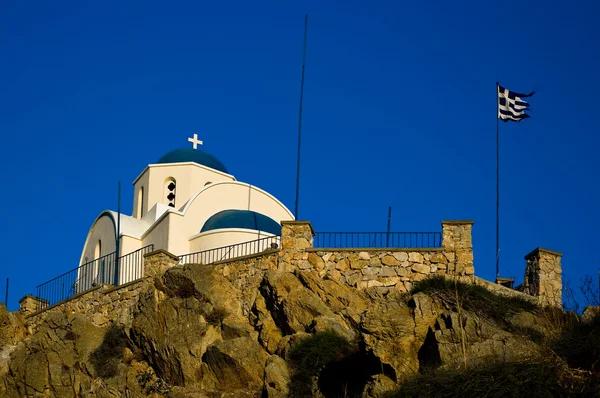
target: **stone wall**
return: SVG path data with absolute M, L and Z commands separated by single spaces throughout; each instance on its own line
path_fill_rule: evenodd
M 116 287 L 109 285 L 101 285 L 37 312 L 31 312 L 31 302 L 38 299 L 27 294 L 21 301 L 21 312 L 26 316 L 29 332 L 34 334 L 39 324 L 43 322 L 57 312 L 68 314 L 73 314 L 77 313 L 85 315 L 95 326 L 103 326 L 109 322 L 114 321 L 125 324 L 129 322 L 133 309 L 137 303 L 139 294 L 147 287 L 146 279 L 162 274 L 167 269 L 178 264 L 179 258 L 163 250 L 158 250 L 144 255 L 144 278 Z
M 442 240 L 440 248 L 388 248 L 384 249 L 364 248 L 313 248 L 314 231 L 309 221 L 288 221 L 282 223 L 281 250 L 272 249 L 256 254 L 206 265 L 212 267 L 231 282 L 233 286 L 248 296 L 243 302 L 252 303 L 265 273 L 271 269 L 289 272 L 302 271 L 314 271 L 320 278 L 332 280 L 359 290 L 372 289 L 383 294 L 394 291 L 401 292 L 411 291 L 413 283 L 432 275 L 443 275 L 484 286 L 503 294 L 537 296 L 536 300 L 542 304 L 558 305 L 562 304 L 560 253 L 538 248 L 526 256 L 527 264 L 525 282 L 520 289 L 522 293 L 474 277 L 472 234 L 473 221 L 442 221 Z M 30 333 L 34 332 L 38 325 L 54 312 L 85 314 L 97 327 L 112 321 L 127 323 L 142 291 L 147 287 L 149 278 L 160 277 L 167 269 L 178 265 L 179 258 L 162 249 L 145 255 L 144 278 L 118 287 L 103 285 L 38 312 L 31 313 L 37 298 L 28 295 L 22 299 L 22 311 L 26 317 Z M 244 307 L 243 312 L 248 313 L 252 309 Z
M 34 334 L 40 324 L 52 317 L 54 313 L 74 314 L 76 313 L 85 315 L 91 322 L 97 326 L 102 326 L 112 321 L 127 323 L 131 315 L 132 310 L 144 285 L 142 279 L 118 287 L 114 287 L 110 285 L 102 285 L 58 304 L 25 317 L 29 333 Z
M 541 248 L 537 248 L 525 256 L 526 266 L 524 282 L 518 289 L 529 295 L 539 297 L 540 303 L 557 306 L 562 306 L 562 278 L 561 253 Z
M 362 248 L 313 248 L 314 231 L 309 221 L 291 221 L 282 223 L 282 250 L 279 254 L 280 269 L 314 270 L 322 277 L 363 290 L 367 288 L 374 288 L 384 294 L 393 290 L 403 292 L 410 290 L 413 282 L 421 280 L 430 275 L 455 275 L 470 281 L 474 274 L 472 240 L 472 221 L 442 221 L 442 247 L 422 249 L 410 248 L 388 248 L 384 249 Z

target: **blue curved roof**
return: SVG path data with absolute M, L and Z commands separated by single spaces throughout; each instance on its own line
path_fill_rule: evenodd
M 191 148 L 182 148 L 184 149 L 179 149 L 169 152 L 160 158 L 157 162 L 158 164 L 163 163 L 171 163 L 192 162 L 209 167 L 222 172 L 229 173 L 223 163 L 213 156 L 203 151 Z
M 281 225 L 274 220 L 267 216 L 257 212 L 245 210 L 224 210 L 213 215 L 206 221 L 200 232 L 204 232 L 217 229 L 226 228 L 241 228 L 267 232 L 276 235 L 281 235 Z

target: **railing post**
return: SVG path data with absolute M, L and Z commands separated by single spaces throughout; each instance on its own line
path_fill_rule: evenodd
M 308 264 L 307 255 L 305 249 L 313 247 L 315 233 L 310 221 L 281 221 L 282 228 L 281 245 L 284 250 L 280 252 L 280 258 L 279 263 L 282 270 L 292 270 L 297 267 L 302 263 Z
M 474 275 L 472 236 L 472 232 L 473 220 L 444 220 L 442 223 L 442 246 L 444 253 L 448 253 L 447 257 L 454 258 L 454 264 L 449 264 L 448 269 L 448 274 L 462 275 Z

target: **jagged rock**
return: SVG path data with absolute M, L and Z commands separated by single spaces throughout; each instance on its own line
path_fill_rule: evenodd
M 21 314 L 8 312 L 4 304 L 0 303 L 0 347 L 7 345 L 14 345 L 23 340 L 26 334 L 26 329 Z
M 388 302 L 380 301 L 371 306 L 364 315 L 361 324 L 362 337 L 367 350 L 371 351 L 383 364 L 391 367 L 395 374 L 396 379 L 401 379 L 418 371 L 419 367 L 417 356 L 419 345 L 415 337 L 415 322 L 412 310 L 404 303 L 397 301 Z
M 337 317 L 331 317 L 319 316 L 314 319 L 311 328 L 315 333 L 324 332 L 330 330 L 334 331 L 348 340 L 353 341 L 356 337 L 356 333 L 345 325 L 342 320 Z
M 397 389 L 398 385 L 394 381 L 388 377 L 382 374 L 378 374 L 373 376 L 366 384 L 362 395 L 363 398 L 380 397 Z
M 287 334 L 291 333 L 307 331 L 316 316 L 323 315 L 330 317 L 334 316 L 332 310 L 323 303 L 315 293 L 305 288 L 299 280 L 293 274 L 276 271 L 268 271 L 265 276 L 260 288 L 275 322 L 282 331 Z
M 128 396 L 211 397 L 257 396 L 284 397 L 290 393 L 290 377 L 295 371 L 286 361 L 293 345 L 314 333 L 331 330 L 354 342 L 358 350 L 326 369 L 356 369 L 356 363 L 364 363 L 367 371 L 359 383 L 365 383 L 369 375 L 376 373 L 366 385 L 360 384 L 355 391 L 367 398 L 391 391 L 402 381 L 429 366 L 450 367 L 461 361 L 484 361 L 488 358 L 507 359 L 539 349 L 533 342 L 514 330 L 543 330 L 544 326 L 535 312 L 519 312 L 500 323 L 457 308 L 436 296 L 399 294 L 412 288 L 409 278 L 426 278 L 431 267 L 454 267 L 448 255 L 411 252 L 411 258 L 424 273 L 413 273 L 408 253 L 324 253 L 296 254 L 311 266 L 305 270 L 284 271 L 245 263 L 240 266 L 177 266 L 145 280 L 135 303 L 110 318 L 105 312 L 82 311 L 77 306 L 53 308 L 44 314 L 44 320 L 26 329 L 20 315 L 9 313 L 0 305 L 0 397 L 44 396 L 77 397 L 81 396 L 112 397 Z M 322 396 L 318 386 L 326 385 L 326 373 L 324 369 L 319 376 L 311 376 L 313 397 Z M 93 307 L 108 304 L 96 297 Z M 350 269 L 346 265 L 361 264 L 361 270 Z M 322 273 L 318 271 L 321 261 L 328 266 Z M 354 278 L 358 288 L 345 285 Z M 343 271 L 334 269 L 338 263 Z M 326 279 L 333 276 L 340 280 Z
M 484 362 L 489 358 L 494 358 L 503 361 L 511 360 L 520 356 L 527 355 L 537 351 L 537 345 L 521 336 L 505 331 L 492 321 L 480 318 L 467 311 L 463 311 L 460 316 L 454 312 L 443 314 L 436 322 L 434 335 L 442 366 L 453 366 L 457 363 L 462 363 L 466 361 L 470 363 Z
M 277 355 L 272 355 L 266 362 L 264 386 L 267 397 L 272 398 L 283 398 L 288 397 L 289 393 L 290 376 L 287 364 L 282 358 Z
M 311 335 L 308 333 L 301 332 L 292 335 L 288 335 L 283 337 L 280 341 L 276 350 L 276 354 L 281 357 L 287 360 L 291 347 L 299 341 Z
M 250 338 L 244 337 L 225 341 L 218 342 L 208 347 L 202 359 L 208 372 L 203 379 L 205 385 L 213 384 L 214 388 L 224 392 L 245 391 L 258 391 L 262 390 L 265 374 L 265 366 L 269 356 L 261 347 L 257 342 Z
M 589 306 L 584 309 L 584 310 L 581 316 L 581 318 L 582 322 L 587 323 L 588 323 L 594 319 L 599 313 L 600 315 L 600 306 Z

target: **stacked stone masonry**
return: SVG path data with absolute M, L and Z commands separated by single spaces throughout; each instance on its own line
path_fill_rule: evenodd
M 282 222 L 282 248 L 209 265 L 229 280 L 237 288 L 249 295 L 256 295 L 257 289 L 266 271 L 273 270 L 292 272 L 313 272 L 323 279 L 327 279 L 362 290 L 373 289 L 382 294 L 394 291 L 401 292 L 410 291 L 414 283 L 432 275 L 442 275 L 481 285 L 507 295 L 535 296 L 537 301 L 543 304 L 560 305 L 562 298 L 560 253 L 538 248 L 526 256 L 527 264 L 525 281 L 518 291 L 505 288 L 474 276 L 472 235 L 472 221 L 442 221 L 442 247 L 425 249 L 395 248 L 384 249 L 360 248 L 339 249 L 313 248 L 314 230 L 309 222 L 303 221 Z M 144 280 L 162 275 L 166 269 L 179 265 L 179 258 L 161 249 L 145 255 L 144 278 L 116 288 L 108 285 L 101 286 L 41 311 L 33 313 L 32 309 L 38 299 L 31 296 L 24 297 L 21 304 L 22 312 L 27 316 L 30 333 L 53 312 L 78 313 L 85 314 L 96 326 L 101 326 L 120 317 L 130 316 L 145 285 Z M 247 313 L 252 309 L 244 307 L 243 312 Z
M 540 303 L 545 304 L 558 306 L 562 306 L 562 276 L 561 253 L 541 248 L 538 248 L 525 256 L 526 266 L 524 282 L 520 289 L 523 292 L 532 296 L 539 297 Z
M 283 249 L 280 253 L 280 262 L 291 269 L 314 270 L 322 277 L 363 290 L 369 288 L 375 288 L 383 294 L 392 290 L 405 292 L 411 289 L 413 282 L 421 280 L 431 275 L 451 275 L 465 277 L 470 281 L 474 274 L 472 240 L 471 233 L 473 221 L 442 221 L 442 248 L 416 249 L 362 249 L 358 248 L 342 249 L 313 249 L 313 238 L 314 232 L 309 222 L 294 221 L 282 223 L 282 243 Z
M 28 332 L 34 334 L 40 324 L 51 318 L 54 313 L 75 314 L 82 314 L 96 326 L 104 326 L 110 322 L 117 321 L 124 316 L 126 318 L 131 316 L 131 312 L 143 287 L 143 280 L 139 280 L 116 288 L 109 285 L 103 285 L 56 305 L 27 316 Z M 126 323 L 124 319 L 122 323 Z

